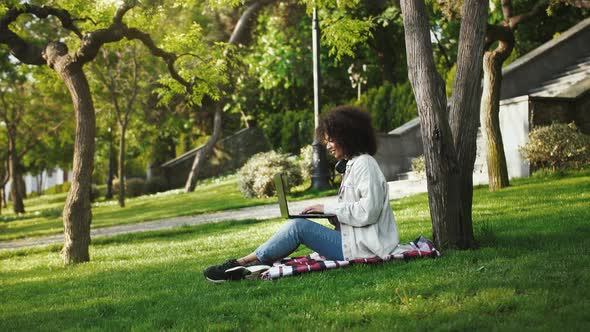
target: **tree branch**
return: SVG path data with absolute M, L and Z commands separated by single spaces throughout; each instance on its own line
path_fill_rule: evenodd
M 46 63 L 42 55 L 43 49 L 31 43 L 26 41 L 9 29 L 9 25 L 17 20 L 20 15 L 25 14 L 31 14 L 39 18 L 44 19 L 51 15 L 57 17 L 61 22 L 63 27 L 75 33 L 80 38 L 82 38 L 82 34 L 78 28 L 74 25 L 74 20 L 66 10 L 45 6 L 41 6 L 25 4 L 21 6 L 10 8 L 0 19 L 0 43 L 8 45 L 11 52 L 15 57 L 25 64 L 38 65 L 42 65 Z
M 0 21 L 0 26 L 4 27 L 15 21 L 21 14 L 31 14 L 41 19 L 45 19 L 49 16 L 54 16 L 58 18 L 64 28 L 73 32 L 80 38 L 82 38 L 82 34 L 78 27 L 74 23 L 76 19 L 73 18 L 68 11 L 62 9 L 46 6 L 40 6 L 27 4 L 14 8 L 10 8 L 8 11 Z
M 140 41 L 147 47 L 151 54 L 164 60 L 167 66 L 169 72 L 172 77 L 186 88 L 188 93 L 192 93 L 193 88 L 191 83 L 190 83 L 180 76 L 176 70 L 174 65 L 176 60 L 178 59 L 178 56 L 173 53 L 168 52 L 156 46 L 152 39 L 150 35 L 139 30 L 135 28 L 126 28 L 123 33 L 127 39 L 134 40 L 136 39 Z
M 513 15 L 512 10 L 513 10 L 512 1 L 510 0 L 502 0 L 501 3 L 501 7 L 504 19 L 505 19 L 505 21 L 509 20 Z
M 29 141 L 25 142 L 24 146 L 21 150 L 17 155 L 17 159 L 20 161 L 23 156 L 40 142 L 42 137 L 46 134 L 53 134 L 57 132 L 57 131 L 62 125 L 65 121 L 66 120 L 63 120 L 54 127 L 45 132 L 38 133 L 37 135 L 33 136 L 28 135 L 28 140 Z M 30 130 L 26 131 L 30 133 L 35 132 L 36 131 Z
M 507 42 L 514 39 L 512 31 L 508 26 L 500 25 L 492 25 L 488 24 L 487 27 L 485 39 L 485 43 L 484 50 L 487 50 L 494 42 L 499 41 L 503 41 Z
M 537 15 L 544 10 L 547 6 L 547 0 L 543 0 L 536 3 L 534 7 L 528 12 L 515 16 L 504 16 L 505 20 L 510 28 L 510 29 L 514 30 L 519 24 Z

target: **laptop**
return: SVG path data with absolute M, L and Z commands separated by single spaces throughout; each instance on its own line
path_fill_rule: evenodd
M 286 219 L 303 218 L 329 218 L 336 216 L 332 214 L 307 214 L 293 215 L 289 214 L 285 188 L 286 187 L 284 179 L 282 173 L 279 173 L 274 176 L 274 181 L 278 199 L 279 206 L 280 208 L 281 216 Z

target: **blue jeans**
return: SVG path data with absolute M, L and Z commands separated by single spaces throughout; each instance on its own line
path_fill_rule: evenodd
M 288 221 L 277 233 L 275 233 L 270 239 L 255 250 L 255 254 L 260 261 L 266 264 L 270 264 L 279 259 L 286 257 L 297 249 L 300 244 L 302 244 L 330 260 L 343 260 L 341 234 L 337 231 L 304 218 L 299 218 Z

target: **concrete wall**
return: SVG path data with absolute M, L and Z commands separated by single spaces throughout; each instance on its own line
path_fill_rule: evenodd
M 590 136 L 590 91 L 586 92 L 586 93 L 579 97 L 579 99 L 575 104 L 575 108 L 576 110 L 573 118 L 575 122 L 583 133 Z
M 530 168 L 528 162 L 522 158 L 519 148 L 528 142 L 528 135 L 530 130 L 529 117 L 529 97 L 523 97 L 510 100 L 505 100 L 500 103 L 500 125 L 507 164 L 508 174 L 510 178 L 521 177 L 528 177 L 530 174 Z
M 556 98 L 530 97 L 530 122 L 533 128 L 540 126 L 547 126 L 554 122 L 567 123 L 574 121 L 576 110 L 574 100 L 570 99 Z
M 530 168 L 528 163 L 520 154 L 519 148 L 528 142 L 528 134 L 530 129 L 529 122 L 529 97 L 525 96 L 501 101 L 499 117 L 504 149 L 506 160 L 509 178 L 528 177 L 530 174 Z M 478 132 L 476 159 L 474 167 L 474 184 L 484 184 L 489 183 L 487 161 L 487 148 L 484 135 L 480 128 Z
M 421 137 L 419 119 L 415 118 L 402 126 L 386 134 L 377 134 L 378 148 L 375 157 L 388 182 L 396 180 L 399 173 L 407 172 L 411 170 L 411 160 L 414 158 L 423 154 L 423 146 Z
M 526 95 L 528 91 L 537 87 L 580 59 L 580 54 L 590 54 L 590 18 L 587 18 L 562 34 L 557 38 L 552 40 L 523 56 L 504 68 L 502 72 L 503 73 L 501 94 L 501 99 L 506 99 Z
M 270 144 L 259 128 L 241 129 L 235 134 L 224 139 L 218 142 L 214 148 L 213 155 L 209 157 L 204 168 L 199 172 L 198 179 L 219 175 L 240 168 L 253 154 L 270 150 Z M 169 183 L 174 188 L 184 186 L 193 163 L 195 155 L 202 147 L 202 146 L 162 165 L 163 172 Z
M 590 135 L 590 91 L 575 100 L 567 98 L 554 98 L 530 97 L 530 114 L 531 118 L 530 122 L 533 127 L 549 125 L 554 122 L 565 123 L 569 123 L 574 122 L 582 133 Z
M 379 146 L 375 157 L 388 181 L 396 181 L 399 173 L 411 171 L 411 159 L 423 154 L 423 147 L 418 118 L 387 134 L 379 134 L 377 138 Z M 529 125 L 529 96 L 501 101 L 500 112 L 500 123 L 507 163 L 509 178 L 530 176 L 530 169 L 528 163 L 520 156 L 519 148 L 528 141 Z M 488 183 L 488 178 L 486 156 L 486 144 L 480 128 L 477 137 L 477 143 L 476 160 L 474 166 L 474 184 Z

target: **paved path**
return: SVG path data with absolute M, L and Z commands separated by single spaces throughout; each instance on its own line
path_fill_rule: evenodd
M 277 204 L 271 204 L 237 209 L 205 214 L 194 215 L 132 224 L 99 228 L 91 230 L 91 237 L 94 238 L 105 236 L 110 236 L 128 233 L 144 232 L 148 231 L 169 229 L 189 225 L 194 225 L 232 220 L 256 219 L 260 220 L 278 218 L 280 217 L 280 212 Z M 11 241 L 4 241 L 0 242 L 0 250 L 13 249 L 61 243 L 65 240 L 62 234 L 50 236 L 20 239 Z M 389 188 L 390 199 L 396 199 L 416 193 L 427 191 L 425 181 L 407 180 L 399 181 L 389 182 Z M 322 204 L 336 199 L 336 196 L 325 197 L 293 202 L 289 203 L 289 211 L 292 213 L 298 213 L 305 207 L 315 204 Z

